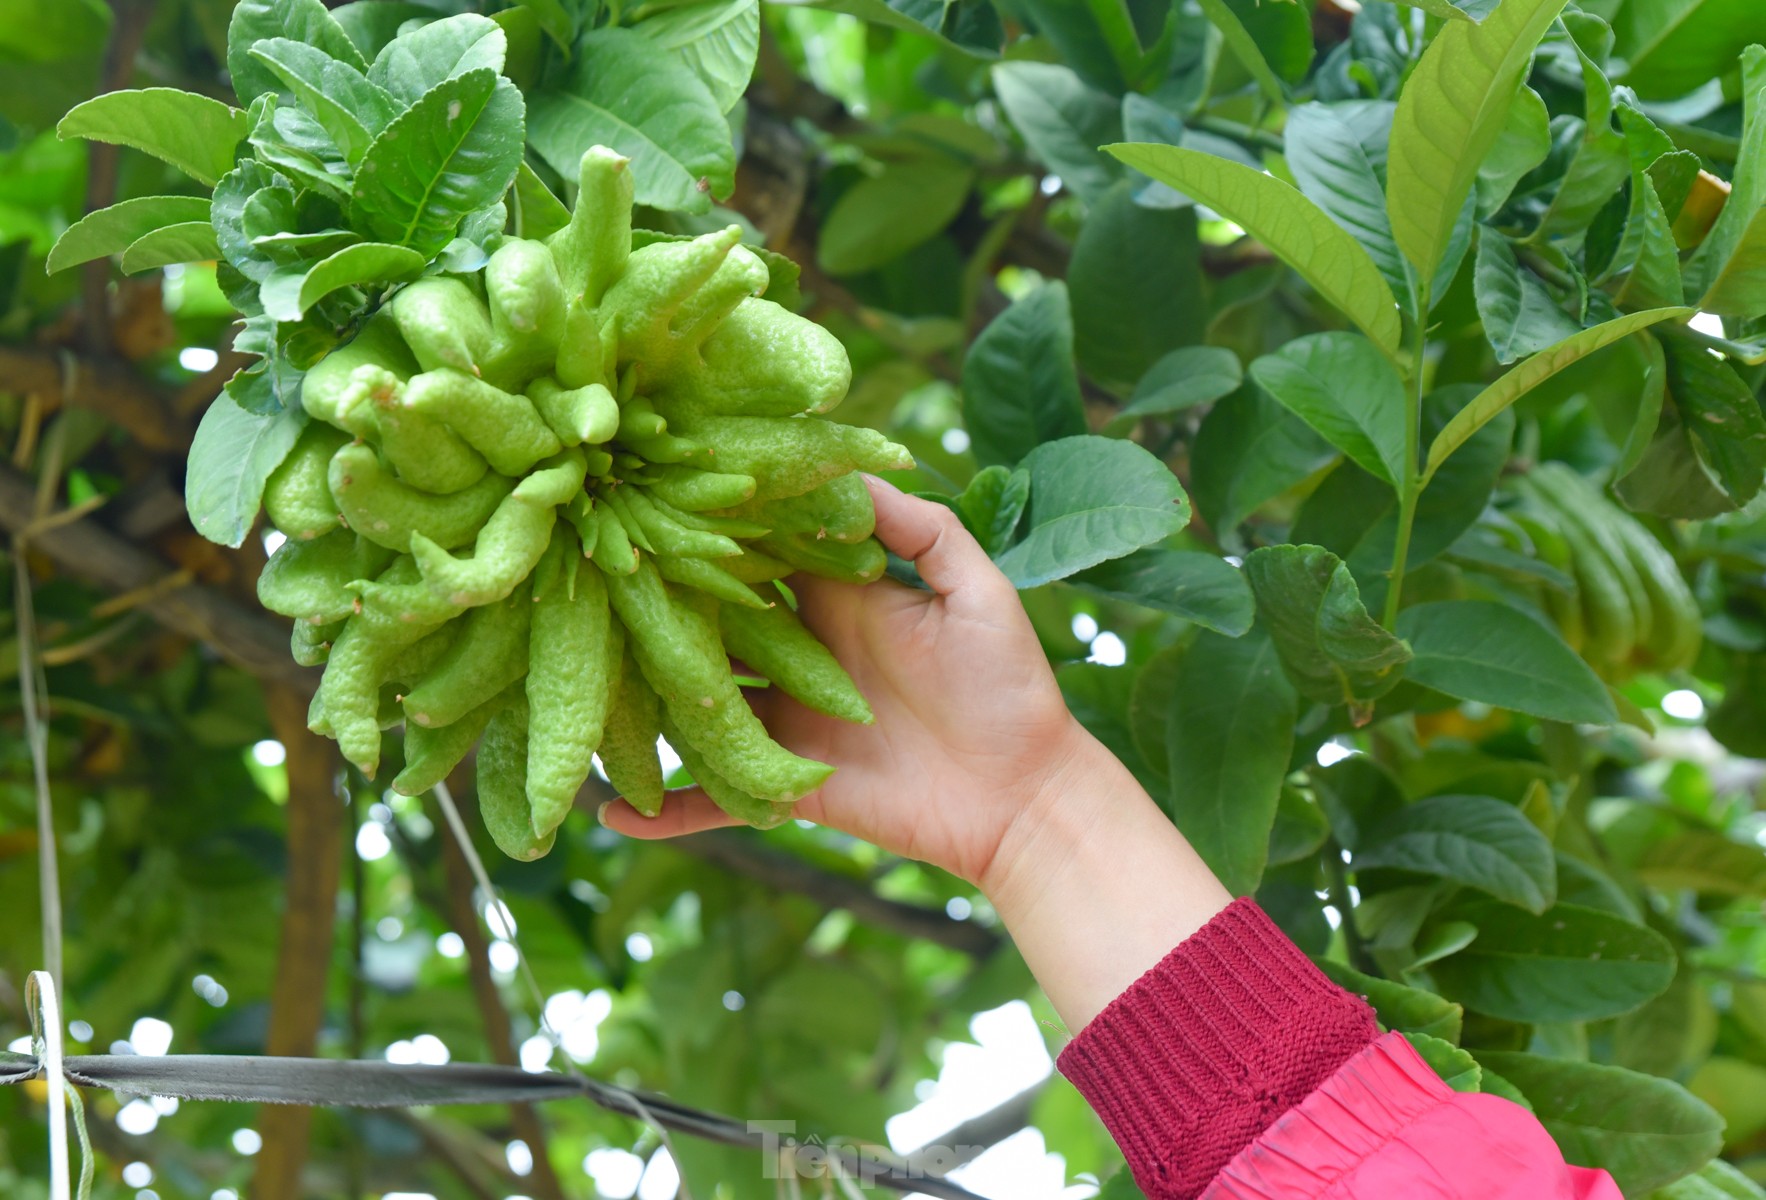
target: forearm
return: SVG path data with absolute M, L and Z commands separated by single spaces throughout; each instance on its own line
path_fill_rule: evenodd
M 982 885 L 1036 978 L 1071 1031 L 1078 1032 L 1138 978 L 1225 907 L 1233 899 L 1128 770 L 1097 741 L 1076 727 L 1074 750 L 1006 836 Z

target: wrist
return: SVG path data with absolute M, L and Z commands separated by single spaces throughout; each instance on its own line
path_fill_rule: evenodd
M 1118 759 L 1075 723 L 1079 735 L 1042 787 L 1013 822 L 988 868 L 977 882 L 998 912 L 1042 987 L 1071 1030 L 1077 1032 L 1120 993 L 1231 902 L 1231 898 L 1174 825 Z

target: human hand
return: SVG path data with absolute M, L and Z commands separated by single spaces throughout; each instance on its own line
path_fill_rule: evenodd
M 867 477 L 877 512 L 877 535 L 887 548 L 916 565 L 930 592 L 886 580 L 862 587 L 799 575 L 791 581 L 804 620 L 848 671 L 876 713 L 875 725 L 853 725 L 814 712 L 773 688 L 752 697 L 755 707 L 776 738 L 793 751 L 838 767 L 828 783 L 796 806 L 800 816 L 871 841 L 888 850 L 940 866 L 985 890 L 995 882 L 1001 847 L 1017 821 L 1032 820 L 1067 774 L 1105 752 L 1070 715 L 1016 592 L 950 510 Z M 658 818 L 645 818 L 621 800 L 603 810 L 603 823 L 632 837 L 668 837 L 733 823 L 698 788 L 672 793 Z

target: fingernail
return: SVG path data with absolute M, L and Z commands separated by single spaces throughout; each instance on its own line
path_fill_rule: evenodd
M 606 818 L 607 812 L 613 801 L 604 801 L 597 807 L 597 819 L 598 823 L 605 827 L 611 828 Z

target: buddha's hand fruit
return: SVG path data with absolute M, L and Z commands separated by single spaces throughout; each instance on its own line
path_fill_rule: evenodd
M 599 753 L 609 779 L 644 813 L 658 811 L 664 782 L 655 742 L 664 733 L 706 791 L 740 820 L 772 826 L 833 770 L 776 744 L 745 703 L 731 670 L 730 654 L 807 705 L 848 721 L 869 721 L 871 712 L 853 682 L 790 609 L 774 581 L 795 570 L 866 583 L 884 570 L 868 493 L 853 472 L 910 467 L 909 453 L 874 432 L 817 419 L 844 396 L 851 370 L 839 342 L 814 324 L 762 298 L 769 272 L 734 229 L 631 249 L 632 182 L 625 159 L 599 146 L 585 155 L 573 221 L 544 241 L 505 238 L 477 278 L 437 276 L 405 286 L 305 379 L 303 405 L 311 423 L 266 492 L 270 517 L 288 536 L 259 587 L 265 606 L 296 621 L 295 656 L 326 669 L 309 721 L 370 776 L 378 769 L 383 728 L 406 723 L 404 765 L 391 786 L 410 795 L 436 785 L 482 740 L 478 760 L 480 811 L 497 844 L 516 858 L 547 851 Z

